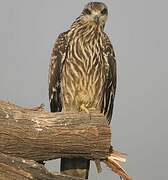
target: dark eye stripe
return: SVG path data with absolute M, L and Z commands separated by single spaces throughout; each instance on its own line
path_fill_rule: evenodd
M 101 12 L 102 15 L 104 15 L 108 13 L 108 12 L 107 8 L 104 8 Z
M 86 8 L 85 10 L 84 8 L 84 13 L 88 15 L 92 14 L 91 13 L 91 11 L 90 10 Z

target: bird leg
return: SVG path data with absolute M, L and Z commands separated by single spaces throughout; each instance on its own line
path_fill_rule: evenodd
M 91 114 L 89 110 L 91 109 L 88 109 L 83 103 L 80 107 L 80 111 L 84 111 L 85 112 L 89 115 L 89 119 L 91 120 Z

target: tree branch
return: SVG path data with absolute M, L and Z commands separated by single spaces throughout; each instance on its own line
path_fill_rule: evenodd
M 0 101 L 0 152 L 4 154 L 27 159 L 31 159 L 37 161 L 41 161 L 65 157 L 71 158 L 76 157 L 83 157 L 92 160 L 103 160 L 111 169 L 125 180 L 129 180 L 131 179 L 123 168 L 121 167 L 120 162 L 125 162 L 126 158 L 120 153 L 110 148 L 111 140 L 111 135 L 110 128 L 105 118 L 101 113 L 97 112 L 91 112 L 90 114 L 74 112 L 58 113 L 48 113 L 43 111 L 43 105 L 29 109 L 20 107 L 5 101 Z M 2 158 L 0 156 L 0 174 L 3 169 L 4 173 L 4 177 L 13 173 L 13 168 L 7 167 L 11 165 L 8 160 L 5 166 Z M 22 168 L 18 173 L 22 172 Z M 39 176 L 40 174 L 39 170 L 38 172 Z M 45 177 L 40 179 L 46 179 Z
M 29 179 L 36 180 L 42 179 L 49 180 L 81 180 L 78 178 L 72 177 L 60 174 L 53 174 L 47 171 L 45 167 L 39 164 L 32 160 L 27 160 L 20 158 L 11 157 L 7 155 L 0 153 L 0 179 L 7 180 L 17 179 L 18 180 L 31 180 Z
M 92 113 L 90 114 L 74 112 L 75 113 L 50 113 L 44 112 L 38 107 L 30 109 L 26 109 L 0 100 L 0 152 L 13 156 L 31 159 L 38 161 L 60 158 L 61 157 L 79 157 L 79 156 L 90 159 L 106 159 L 109 153 L 111 138 L 110 128 L 107 123 L 103 115 L 99 113 Z

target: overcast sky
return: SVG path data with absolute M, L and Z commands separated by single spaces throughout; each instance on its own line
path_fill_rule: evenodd
M 168 2 L 165 0 L 104 0 L 103 2 L 107 4 L 109 11 L 109 16 L 105 30 L 110 37 L 113 43 L 116 52 L 118 72 L 117 95 L 115 101 L 115 106 L 112 124 L 113 127 L 112 134 L 113 147 L 128 154 L 128 162 L 124 165 L 134 180 L 157 180 L 168 179 L 167 171 L 168 135 L 167 126 L 168 128 L 168 98 L 167 94 L 168 90 L 168 60 L 167 56 L 168 50 L 168 23 Z M 81 0 L 60 0 L 0 0 L 0 99 L 4 100 L 8 100 L 22 106 L 31 106 L 43 103 L 46 105 L 46 110 L 48 110 L 48 86 L 47 82 L 48 76 L 48 68 L 51 51 L 55 40 L 59 33 L 67 30 L 74 20 L 80 13 L 84 6 L 89 1 Z M 90 175 L 90 179 L 95 180 L 118 180 L 120 179 L 103 165 L 103 173 L 97 174 L 94 163 L 92 165 Z M 55 171 L 58 171 L 58 162 L 54 163 L 49 163 L 47 166 Z

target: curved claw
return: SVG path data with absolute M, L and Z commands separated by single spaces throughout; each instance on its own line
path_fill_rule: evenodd
M 88 115 L 90 113 L 88 109 L 86 108 L 84 104 L 83 103 L 80 107 L 80 110 L 86 112 Z

